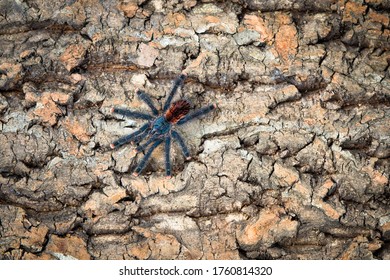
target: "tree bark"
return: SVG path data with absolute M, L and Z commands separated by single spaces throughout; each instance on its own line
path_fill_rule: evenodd
M 0 8 L 0 259 L 386 259 L 390 259 L 390 192 L 389 188 L 390 158 L 390 55 L 389 0 L 326 0 L 322 1 L 288 0 L 183 1 L 143 0 L 105 1 L 92 0 L 48 1 L 39 0 L 23 1 L 1 0 Z M 157 108 L 161 108 L 175 78 L 184 71 L 188 77 L 178 94 L 197 108 L 216 103 L 218 108 L 208 115 L 177 128 L 183 135 L 193 158 L 185 160 L 178 144 L 173 142 L 171 153 L 173 178 L 165 178 L 164 149 L 157 148 L 146 168 L 137 178 L 131 173 L 144 154 L 135 152 L 131 143 L 112 151 L 108 146 L 115 140 L 138 129 L 144 121 L 118 117 L 110 111 L 113 105 L 148 112 L 148 107 L 137 99 L 135 91 L 138 87 L 149 93 Z

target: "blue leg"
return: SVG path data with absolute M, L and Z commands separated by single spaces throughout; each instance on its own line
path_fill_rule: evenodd
M 139 129 L 133 133 L 122 137 L 110 144 L 110 147 L 113 149 L 123 145 L 130 142 L 131 141 L 136 137 L 141 134 L 146 130 L 149 128 L 149 123 L 148 123 L 144 125 Z
M 167 137 L 165 140 L 165 159 L 166 175 L 167 177 L 171 177 L 171 167 L 170 156 L 171 138 L 172 137 L 168 136 Z
M 167 111 L 170 106 L 172 100 L 174 96 L 177 91 L 177 89 L 181 86 L 183 82 L 186 77 L 186 75 L 182 74 L 175 80 L 174 85 L 164 105 L 163 110 L 165 112 Z
M 155 148 L 163 142 L 163 140 L 161 139 L 159 139 L 154 142 L 154 143 L 149 149 L 141 161 L 136 168 L 133 174 L 134 176 L 138 176 L 139 173 L 143 170 L 151 155 Z
M 183 153 L 187 160 L 191 159 L 189 151 L 183 139 L 179 133 L 175 131 L 172 131 L 171 133 L 172 135 L 178 143 L 181 148 Z
M 141 90 L 137 90 L 137 94 L 139 98 L 147 104 L 152 111 L 154 116 L 157 116 L 159 112 L 153 104 L 152 100 L 150 98 L 145 92 Z
M 152 142 L 156 141 L 157 137 L 156 136 L 152 136 L 152 137 L 148 139 L 148 141 L 141 145 L 136 148 L 136 152 L 140 152 L 145 150 Z
M 131 141 L 132 143 L 133 144 L 138 144 L 146 137 L 147 137 L 148 134 L 150 130 L 150 126 L 149 129 L 146 130 L 140 134 L 134 137 L 135 138 Z
M 120 115 L 136 119 L 152 120 L 153 118 L 151 115 L 143 113 L 133 111 L 126 109 L 116 108 L 112 108 L 111 112 L 114 113 L 116 113 Z
M 177 122 L 178 125 L 181 125 L 195 118 L 197 118 L 203 115 L 208 113 L 217 107 L 215 106 L 217 105 L 213 104 L 208 106 L 207 106 L 200 109 L 189 114 L 185 117 Z

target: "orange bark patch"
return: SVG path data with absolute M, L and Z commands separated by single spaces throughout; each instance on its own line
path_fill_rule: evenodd
M 131 229 L 146 238 L 146 240 L 137 244 L 129 249 L 128 252 L 131 256 L 136 257 L 140 259 L 148 258 L 153 259 L 170 259 L 174 258 L 179 255 L 181 246 L 177 239 L 173 235 L 157 233 L 141 227 L 136 226 Z
M 265 21 L 262 18 L 255 15 L 245 15 L 244 20 L 244 24 L 247 28 L 255 31 L 259 33 L 260 35 L 260 39 L 265 42 L 271 42 L 273 38 L 273 34 L 271 29 L 267 26 Z
M 90 138 L 90 134 L 88 131 L 88 124 L 84 121 L 82 122 L 76 119 L 72 118 L 67 118 L 66 120 L 62 122 L 62 124 L 66 130 L 74 136 L 80 141 L 84 143 L 88 142 Z
M 380 231 L 381 229 L 382 233 L 386 233 L 390 232 L 390 222 L 388 222 L 380 226 Z
M 345 9 L 343 18 L 342 22 L 347 22 L 358 23 L 360 17 L 361 18 L 362 18 L 366 11 L 367 7 L 362 5 L 358 3 L 353 2 L 349 2 L 345 5 Z
M 21 52 L 19 56 L 21 59 L 24 59 L 28 57 L 34 53 L 34 51 L 32 50 L 26 50 L 22 52 Z
M 278 178 L 281 185 L 286 186 L 290 186 L 299 181 L 299 173 L 295 170 L 291 168 L 288 168 L 278 163 L 277 162 L 274 166 L 274 175 Z
M 274 243 L 279 241 L 278 240 L 287 236 L 291 236 L 295 235 L 298 227 L 298 222 L 292 220 L 287 216 L 285 214 L 283 209 L 276 206 L 269 209 L 262 210 L 259 215 L 257 219 L 254 223 L 249 223 L 238 235 L 238 239 L 241 244 L 248 246 L 257 246 L 259 245 L 270 246 Z
M 372 178 L 373 182 L 379 185 L 386 186 L 388 183 L 388 178 L 382 174 L 378 171 L 377 170 L 373 170 L 372 173 Z
M 167 22 L 172 23 L 176 27 L 180 27 L 189 26 L 189 22 L 186 19 L 185 15 L 181 13 L 171 13 L 167 15 Z
M 103 40 L 104 39 L 104 35 L 100 32 L 95 33 L 92 37 L 92 41 L 95 43 Z
M 66 93 L 60 92 L 52 92 L 50 93 L 49 93 L 53 101 L 59 104 L 64 105 L 68 104 L 70 100 L 71 96 L 71 95 Z
M 204 19 L 206 22 L 211 23 L 219 23 L 221 21 L 220 18 L 219 18 L 215 16 L 205 16 Z
M 14 64 L 8 63 L 4 63 L 0 65 L 0 70 L 1 70 L 7 74 L 7 76 L 15 77 L 21 72 L 22 68 L 21 64 Z
M 84 46 L 77 44 L 73 45 L 71 45 L 66 49 L 62 55 L 61 54 L 60 60 L 64 65 L 67 70 L 70 71 L 81 64 L 83 61 L 86 53 L 86 49 Z
M 33 112 L 34 115 L 38 117 L 41 121 L 48 124 L 52 126 L 56 124 L 57 122 L 57 117 L 62 114 L 62 112 L 55 102 L 53 100 L 49 94 L 44 94 L 41 99 L 40 102 L 37 102 L 35 110 Z
M 362 171 L 366 172 L 370 177 L 371 181 L 376 185 L 382 186 L 386 186 L 387 185 L 389 181 L 388 178 L 377 170 L 375 170 L 373 166 L 374 164 L 374 162 L 372 162 L 370 166 L 366 166 L 362 168 Z
M 4 73 L 6 77 L 1 77 L 0 82 L 0 86 L 7 89 L 11 88 L 14 86 L 21 80 L 22 76 L 21 74 L 22 70 L 22 66 L 23 65 L 19 64 L 4 63 L 0 65 L 0 71 L 3 75 Z
M 54 235 L 52 235 L 48 244 L 46 251 L 52 253 L 58 253 L 63 255 L 72 257 L 77 259 L 88 260 L 90 259 L 90 256 L 86 249 L 86 243 L 80 238 L 76 236 L 68 236 L 64 238 L 59 237 Z
M 132 188 L 140 193 L 142 197 L 146 197 L 156 193 L 158 192 L 158 187 L 153 185 L 151 189 L 150 187 L 146 181 L 146 180 L 140 177 L 136 177 L 131 179 L 131 186 Z
M 276 19 L 277 21 L 280 26 L 283 25 L 289 25 L 293 23 L 291 16 L 289 14 L 278 12 L 280 13 L 276 13 Z
M 312 205 L 317 207 L 323 211 L 325 215 L 334 220 L 338 220 L 344 213 L 345 215 L 345 210 L 344 208 L 339 201 L 337 201 L 331 204 L 324 201 L 324 199 L 326 196 L 329 190 L 334 186 L 334 182 L 329 179 L 324 182 L 324 184 L 319 187 L 315 192 L 312 199 Z
M 124 14 L 125 16 L 130 18 L 134 17 L 138 9 L 137 1 L 125 1 L 121 3 L 116 7 L 121 11 L 125 13 Z
M 198 68 L 202 63 L 206 63 L 205 62 L 210 55 L 212 53 L 208 51 L 201 51 L 201 52 L 195 60 L 191 61 L 189 66 L 184 70 L 183 71 L 184 74 L 188 74 L 190 71 L 190 70 Z
M 366 3 L 375 4 L 380 4 L 384 1 L 382 0 L 365 0 Z
M 297 33 L 295 26 L 291 25 L 282 25 L 279 29 L 275 37 L 275 46 L 276 50 L 281 58 L 285 61 L 289 61 L 290 60 L 296 55 L 298 46 Z
M 362 243 L 368 243 L 367 240 L 367 238 L 362 236 L 357 236 L 359 237 L 354 238 L 349 245 L 344 251 L 338 258 L 338 259 L 343 260 L 348 260 L 355 259 L 358 257 L 359 249 L 359 245 Z
M 48 229 L 45 225 L 37 227 L 32 227 L 29 232 L 27 238 L 21 240 L 21 245 L 22 245 L 29 248 L 29 250 L 36 251 L 40 251 L 42 248 Z
M 370 10 L 370 12 L 368 14 L 368 19 L 369 21 L 381 23 L 382 25 L 387 26 L 389 25 L 389 20 L 390 22 L 389 16 L 384 14 L 378 13 L 374 11 Z
M 150 246 L 146 243 L 142 243 L 138 244 L 136 245 L 138 246 L 132 247 L 128 250 L 128 253 L 129 255 L 134 257 L 139 260 L 144 260 L 148 259 L 151 253 L 149 247 Z
M 26 252 L 23 256 L 23 260 L 55 260 L 55 258 L 49 254 L 41 253 L 43 254 L 38 255 Z

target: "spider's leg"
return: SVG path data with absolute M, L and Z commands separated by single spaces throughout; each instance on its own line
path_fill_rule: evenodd
M 136 149 L 136 152 L 140 152 L 145 150 L 152 142 L 156 141 L 157 137 L 156 136 L 152 136 L 152 137 L 148 139 L 148 141 L 141 145 L 137 147 L 136 147 L 135 151 Z
M 177 91 L 177 89 L 181 86 L 183 82 L 186 77 L 186 75 L 182 74 L 175 80 L 174 85 L 171 91 L 168 96 L 163 108 L 163 111 L 166 112 L 170 106 L 172 100 L 174 96 Z
M 147 94 L 143 91 L 138 89 L 137 92 L 138 97 L 146 104 L 148 105 L 148 106 L 152 111 L 154 116 L 157 116 L 159 112 L 158 111 L 154 105 L 151 99 L 148 94 Z
M 123 116 L 132 118 L 137 119 L 151 120 L 154 118 L 151 115 L 139 112 L 128 110 L 130 109 L 125 109 L 113 107 L 111 110 L 112 113 L 116 113 Z
M 128 135 L 126 135 L 118 139 L 109 145 L 113 149 L 123 145 L 130 142 L 131 141 L 136 137 L 139 135 L 145 133 L 143 132 L 149 128 L 149 123 L 147 123 L 144 125 L 136 131 Z
M 155 148 L 163 142 L 163 140 L 161 139 L 156 139 L 154 143 L 149 149 L 141 161 L 136 168 L 133 174 L 134 176 L 138 176 L 139 173 L 143 170 L 151 155 Z
M 132 142 L 133 145 L 139 144 L 145 137 L 147 137 L 148 134 L 150 130 L 150 126 L 149 128 L 138 135 L 137 135 L 133 138 L 131 142 Z
M 189 151 L 183 139 L 179 133 L 173 130 L 171 133 L 172 135 L 178 143 L 181 148 L 182 151 L 187 160 L 191 159 Z
M 208 113 L 214 109 L 216 108 L 216 104 L 211 104 L 211 105 L 201 108 L 193 112 L 192 112 L 186 116 L 182 119 L 177 122 L 178 125 L 181 125 L 195 118 L 197 118 L 203 115 Z
M 165 139 L 165 159 L 166 175 L 167 177 L 171 177 L 171 170 L 170 153 L 171 141 L 171 137 L 168 135 Z

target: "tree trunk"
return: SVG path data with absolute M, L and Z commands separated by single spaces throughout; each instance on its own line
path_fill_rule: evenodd
M 0 8 L 0 259 L 350 259 L 390 259 L 390 192 L 389 188 L 390 158 L 390 49 L 389 0 L 326 0 L 320 1 L 290 0 L 181 1 L 143 0 L 104 1 L 92 0 L 37 0 L 25 1 L 1 0 Z M 185 159 L 178 143 L 172 140 L 171 155 L 173 178 L 165 178 L 164 147 L 157 148 L 143 172 L 136 178 L 132 173 L 144 153 L 135 153 L 132 143 L 113 150 L 109 146 L 113 141 L 136 130 L 146 121 L 120 117 L 110 111 L 115 106 L 150 113 L 150 109 L 135 94 L 137 87 L 147 92 L 158 109 L 162 107 L 175 79 L 183 72 L 188 76 L 175 98 L 188 100 L 193 110 L 216 102 L 217 110 L 177 128 L 189 148 L 191 159 Z

